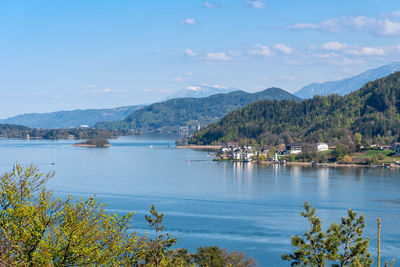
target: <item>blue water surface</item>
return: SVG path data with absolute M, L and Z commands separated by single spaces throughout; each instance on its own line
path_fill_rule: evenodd
M 54 170 L 56 174 L 49 182 L 48 187 L 59 196 L 89 197 L 95 195 L 100 201 L 108 203 L 108 210 L 120 214 L 135 211 L 132 229 L 141 233 L 149 229 L 144 218 L 153 202 L 159 211 L 165 212 L 166 230 L 179 239 L 176 247 L 185 247 L 194 252 L 198 246 L 215 245 L 232 250 L 240 250 L 257 259 L 260 266 L 290 266 L 279 257 L 282 253 L 291 251 L 290 238 L 292 234 L 301 234 L 307 230 L 307 223 L 299 214 L 306 199 L 317 208 L 317 214 L 327 228 L 332 221 L 339 222 L 340 217 L 345 215 L 348 207 L 365 215 L 367 224 L 365 234 L 371 238 L 371 252 L 376 253 L 376 218 L 382 217 L 382 250 L 384 259 L 393 258 L 400 263 L 400 171 L 376 168 L 318 168 L 247 163 L 213 162 L 207 151 L 175 148 L 173 137 L 133 136 L 111 140 L 111 148 L 95 149 L 72 146 L 73 141 L 13 140 L 0 140 L 0 173 L 11 170 L 13 165 L 17 161 L 25 165 L 34 164 L 44 171 Z

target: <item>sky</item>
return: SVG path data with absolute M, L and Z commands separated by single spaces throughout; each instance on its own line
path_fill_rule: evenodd
M 150 103 L 162 100 L 180 89 L 204 85 L 239 89 L 252 92 L 275 86 L 293 93 L 309 83 L 342 79 L 376 67 L 400 60 L 400 5 L 398 0 L 217 0 L 204 1 L 190 0 L 134 0 L 84 0 L 21 0 L 17 1 L 0 1 L 0 119 L 24 113 L 93 108 L 103 108 Z

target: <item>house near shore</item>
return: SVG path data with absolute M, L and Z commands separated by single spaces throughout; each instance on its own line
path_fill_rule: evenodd
M 325 151 L 329 150 L 329 148 L 328 144 L 324 143 L 318 143 L 314 146 L 316 147 L 316 151 L 319 152 Z
M 302 144 L 300 143 L 291 143 L 293 144 L 286 145 L 286 150 L 285 148 L 284 154 L 297 154 L 302 152 Z
M 223 153 L 224 154 L 232 151 L 232 148 L 230 147 L 224 146 L 220 148 L 220 153 Z
M 256 154 L 251 147 L 245 147 L 241 148 L 235 148 L 233 151 L 232 155 L 232 159 L 237 160 L 251 161 L 251 160 Z

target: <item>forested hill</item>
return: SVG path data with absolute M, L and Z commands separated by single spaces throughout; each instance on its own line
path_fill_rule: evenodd
M 95 139 L 100 138 L 109 139 L 121 134 L 122 133 L 103 130 L 89 128 L 83 129 L 34 129 L 24 126 L 20 125 L 6 124 L 0 124 L 0 138 L 14 138 L 23 139 L 27 138 L 30 139 L 48 139 L 52 140 L 61 139 Z
M 299 102 L 291 101 L 259 101 L 231 113 L 218 122 L 210 125 L 194 134 L 189 142 L 195 144 L 206 144 L 226 142 L 234 140 L 253 139 L 258 143 L 265 144 L 277 144 L 283 142 L 299 141 L 308 142 L 318 142 L 322 141 L 334 143 L 351 138 L 355 132 L 361 133 L 365 142 L 390 143 L 400 139 L 400 71 L 383 78 L 366 84 L 359 90 L 345 96 L 332 95 L 328 96 L 319 96 Z
M 109 121 L 120 120 L 124 118 L 133 111 L 142 107 L 145 105 L 138 105 L 134 106 L 130 106 L 104 109 L 95 109 L 64 111 L 59 111 L 47 113 L 34 113 L 24 114 L 1 120 L 0 123 L 24 125 L 29 127 L 38 128 L 74 128 L 83 125 L 93 126 L 100 121 Z
M 255 101 L 268 99 L 271 100 L 278 100 L 289 99 L 299 101 L 301 99 L 279 88 L 271 88 L 255 93 L 249 93 L 242 91 L 236 91 L 225 94 L 217 94 L 203 98 L 181 98 L 173 99 L 163 102 L 153 104 L 138 110 L 134 111 L 122 121 L 110 122 L 103 122 L 96 124 L 96 128 L 126 130 L 132 129 L 145 132 L 158 131 L 162 132 L 167 131 L 175 131 L 181 127 L 187 127 L 190 129 L 196 129 L 198 125 L 204 126 L 216 121 L 233 110 L 243 107 L 248 104 Z

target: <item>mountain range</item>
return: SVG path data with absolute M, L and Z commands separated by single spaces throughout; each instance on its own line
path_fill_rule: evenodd
M 400 140 L 400 72 L 395 72 L 389 76 L 367 83 L 360 89 L 344 96 L 335 95 L 319 96 L 299 102 L 293 101 L 273 101 L 267 100 L 254 102 L 241 109 L 235 110 L 217 122 L 195 133 L 188 142 L 195 144 L 213 144 L 248 139 L 260 144 L 275 145 L 283 142 L 288 143 L 295 141 L 310 142 L 321 142 L 354 144 L 353 136 L 357 133 L 361 134 L 364 142 L 370 143 L 389 144 Z
M 243 107 L 252 102 L 260 100 L 289 100 L 300 101 L 301 99 L 279 88 L 271 88 L 255 93 L 248 93 L 240 90 L 224 94 L 216 94 L 208 97 L 200 98 L 175 98 L 162 102 L 149 105 L 134 111 L 123 120 L 112 122 L 100 122 L 95 125 L 96 128 L 114 130 L 112 129 L 123 130 L 128 130 L 133 129 L 136 131 L 150 132 L 155 131 L 167 132 L 180 130 L 193 130 L 197 129 L 199 125 L 203 127 L 218 120 L 233 110 Z
M 294 94 L 299 97 L 304 99 L 311 98 L 315 95 L 325 95 L 334 94 L 345 95 L 359 89 L 366 83 L 389 75 L 395 72 L 400 70 L 400 62 L 395 62 L 390 64 L 382 66 L 378 68 L 369 70 L 355 76 L 348 78 L 336 81 L 330 81 L 322 83 L 313 83 L 309 85 L 305 86 Z
M 19 115 L 6 119 L 0 120 L 0 123 L 7 124 L 13 124 L 22 125 L 34 128 L 74 128 L 79 127 L 82 125 L 86 125 L 90 127 L 94 126 L 98 121 L 111 121 L 120 120 L 124 118 L 133 111 L 142 107 L 145 105 L 136 105 L 134 106 L 129 106 L 105 109 L 94 109 L 80 110 L 80 109 L 69 111 L 60 111 L 48 113 L 31 113 Z

